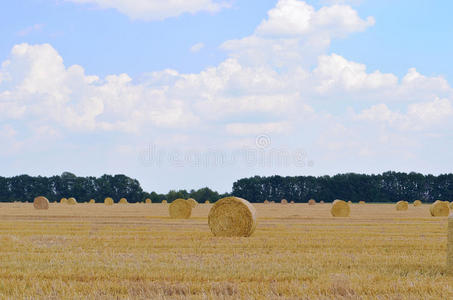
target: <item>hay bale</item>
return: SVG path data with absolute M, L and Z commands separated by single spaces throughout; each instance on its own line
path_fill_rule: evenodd
M 210 202 L 211 201 L 207 200 L 206 199 L 205 204 L 210 204 Z
M 216 202 L 211 209 L 208 216 L 208 224 L 214 236 L 227 237 L 248 237 L 255 231 L 256 225 L 256 211 L 253 205 L 246 200 L 236 197 L 226 197 Z
M 325 203 L 322 199 L 320 202 L 320 204 L 324 204 Z
M 332 216 L 335 217 L 349 217 L 350 213 L 350 208 L 349 204 L 342 200 L 337 199 L 332 203 L 331 212 Z
M 453 210 L 453 202 L 451 202 L 449 206 L 451 210 L 452 208 Z
M 119 202 L 119 204 L 128 204 L 128 202 L 126 198 L 121 198 Z
M 169 214 L 171 218 L 176 219 L 186 219 L 190 218 L 192 212 L 192 208 L 191 203 L 183 199 L 175 199 L 169 206 Z
M 167 204 L 168 203 L 167 200 L 162 200 L 161 204 L 162 203 L 163 204 Z
M 46 197 L 40 196 L 34 199 L 33 205 L 35 209 L 46 210 L 49 208 L 49 201 Z
M 448 229 L 447 248 L 447 273 L 451 275 L 453 275 L 453 214 L 449 216 L 448 221 Z
M 404 211 L 408 210 L 408 202 L 406 201 L 399 201 L 397 202 L 395 207 L 397 211 Z
M 359 201 L 359 204 L 364 205 L 365 203 L 365 201 Z
M 417 207 L 422 205 L 422 204 L 421 200 L 415 200 L 413 203 L 414 207 Z
M 435 217 L 439 217 L 448 216 L 450 212 L 450 210 L 449 206 L 446 202 L 438 200 L 431 205 L 430 210 L 431 216 Z
M 195 199 L 191 198 L 187 199 L 187 200 L 193 209 L 194 208 L 198 205 L 198 203 Z
M 264 199 L 264 204 L 269 204 L 270 202 L 271 201 L 265 200 Z
M 281 202 L 281 204 L 286 204 L 284 205 L 288 204 L 288 200 L 284 199 L 282 199 Z
M 72 205 L 76 205 L 77 203 L 76 199 L 72 197 L 70 198 L 68 198 L 67 204 Z
M 151 199 L 147 198 L 145 201 L 146 204 L 151 204 L 152 203 Z
M 308 201 L 308 205 L 315 205 L 316 203 L 317 202 L 313 199 L 311 199 Z
M 89 204 L 95 204 L 95 202 L 96 204 L 95 199 L 90 199 Z
M 105 198 L 104 203 L 106 205 L 112 205 L 114 204 L 114 200 L 110 197 L 106 197 L 108 198 Z
M 67 204 L 68 200 L 67 198 L 63 198 L 60 200 L 60 204 Z
M 348 204 L 352 204 L 352 201 L 348 201 Z
M 295 201 L 291 201 L 290 204 L 295 204 Z

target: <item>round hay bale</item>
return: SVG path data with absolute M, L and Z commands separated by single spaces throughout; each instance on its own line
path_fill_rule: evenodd
M 365 203 L 365 201 L 359 201 L 359 204 L 364 205 Z
M 33 205 L 35 209 L 46 210 L 49 208 L 49 201 L 46 197 L 40 196 L 34 199 Z
M 162 200 L 161 204 L 162 203 L 163 204 L 167 204 L 168 203 L 167 200 Z
M 269 204 L 270 202 L 271 201 L 265 200 L 264 199 L 264 204 Z
M 348 201 L 348 204 L 352 204 L 352 201 Z
M 290 204 L 295 204 L 295 201 L 291 201 Z
M 226 197 L 216 202 L 211 209 L 208 216 L 208 224 L 214 236 L 225 237 L 248 237 L 255 231 L 256 225 L 256 211 L 253 205 L 246 200 L 236 197 Z
M 417 207 L 422 205 L 422 204 L 421 200 L 415 200 L 413 203 L 414 207 Z
M 315 205 L 316 203 L 317 202 L 313 199 L 311 199 L 308 201 L 308 205 Z
M 205 204 L 210 204 L 210 202 L 211 201 L 207 200 L 206 199 Z
M 106 197 L 108 198 L 105 198 L 104 203 L 106 205 L 112 205 L 114 204 L 114 200 L 110 197 Z
M 67 204 L 72 205 L 76 205 L 77 203 L 76 199 L 72 197 L 70 198 L 68 198 Z
M 145 200 L 146 205 L 147 204 L 151 204 L 152 203 L 151 198 L 150 200 L 149 198 Z
M 332 203 L 331 212 L 332 216 L 335 217 L 349 217 L 350 213 L 350 208 L 349 204 L 342 200 L 337 199 Z
M 284 199 L 282 199 L 281 202 L 281 204 L 286 204 L 284 205 L 288 204 L 288 200 Z
M 449 206 L 451 210 L 452 208 L 453 210 L 453 202 L 451 202 Z
M 128 204 L 128 202 L 126 198 L 121 198 L 119 202 L 119 204 Z
M 408 202 L 406 201 L 399 201 L 397 202 L 395 207 L 397 211 L 404 211 L 408 210 Z
M 195 199 L 191 198 L 187 199 L 187 200 L 193 209 L 194 208 L 198 205 L 198 203 Z
M 183 199 L 175 199 L 169 206 L 169 213 L 171 218 L 176 219 L 186 219 L 190 218 L 192 212 L 192 208 L 191 203 Z
M 95 199 L 90 199 L 89 204 L 95 204 L 95 202 L 96 204 Z
M 430 210 L 431 216 L 436 217 L 441 217 L 448 216 L 450 212 L 449 206 L 446 202 L 438 200 L 431 205 Z
M 447 248 L 447 273 L 451 275 L 453 274 L 453 214 L 449 216 L 448 221 L 448 229 Z
M 67 198 L 63 198 L 60 200 L 60 204 L 67 204 L 68 200 Z

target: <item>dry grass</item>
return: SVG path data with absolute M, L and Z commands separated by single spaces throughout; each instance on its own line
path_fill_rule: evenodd
M 447 217 L 431 218 L 428 204 L 417 208 L 411 207 L 403 214 L 395 210 L 394 204 L 351 205 L 351 216 L 347 218 L 335 218 L 330 216 L 330 204 L 309 207 L 305 204 L 283 205 L 277 204 L 257 205 L 258 225 L 254 234 L 248 238 L 214 238 L 207 225 L 207 216 L 212 205 L 200 205 L 193 209 L 192 219 L 186 220 L 173 220 L 168 217 L 168 207 L 160 204 L 147 204 L 106 206 L 102 204 L 82 204 L 74 206 L 51 204 L 49 210 L 35 210 L 32 204 L 0 204 L 0 299 L 183 299 L 385 299 L 449 299 L 453 298 L 452 277 L 446 274 Z

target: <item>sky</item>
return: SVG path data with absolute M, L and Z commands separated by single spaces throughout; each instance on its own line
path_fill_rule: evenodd
M 68 171 L 81 176 L 99 176 L 103 174 L 124 174 L 139 180 L 145 190 L 163 192 L 173 189 L 195 189 L 207 186 L 221 192 L 230 192 L 234 181 L 249 176 L 333 175 L 339 173 L 381 173 L 389 170 L 438 174 L 451 172 L 453 136 L 453 62 L 453 20 L 449 15 L 453 8 L 452 1 L 288 0 L 20 0 L 0 2 L 0 144 L 1 177 L 23 174 L 49 176 Z

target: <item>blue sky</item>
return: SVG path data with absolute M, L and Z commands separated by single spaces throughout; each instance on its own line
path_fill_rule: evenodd
M 70 171 L 80 175 L 100 175 L 106 173 L 123 173 L 139 179 L 145 189 L 165 192 L 171 189 L 209 187 L 228 192 L 236 179 L 255 175 L 317 175 L 351 172 L 373 173 L 394 170 L 439 173 L 450 172 L 452 131 L 453 70 L 451 61 L 453 21 L 448 14 L 453 10 L 453 3 L 445 1 L 360 1 L 236 0 L 232 1 L 188 0 L 182 4 L 177 1 L 127 0 L 24 0 L 1 2 L 0 10 L 0 143 L 10 146 L 0 150 L 3 177 L 20 174 L 49 175 Z

